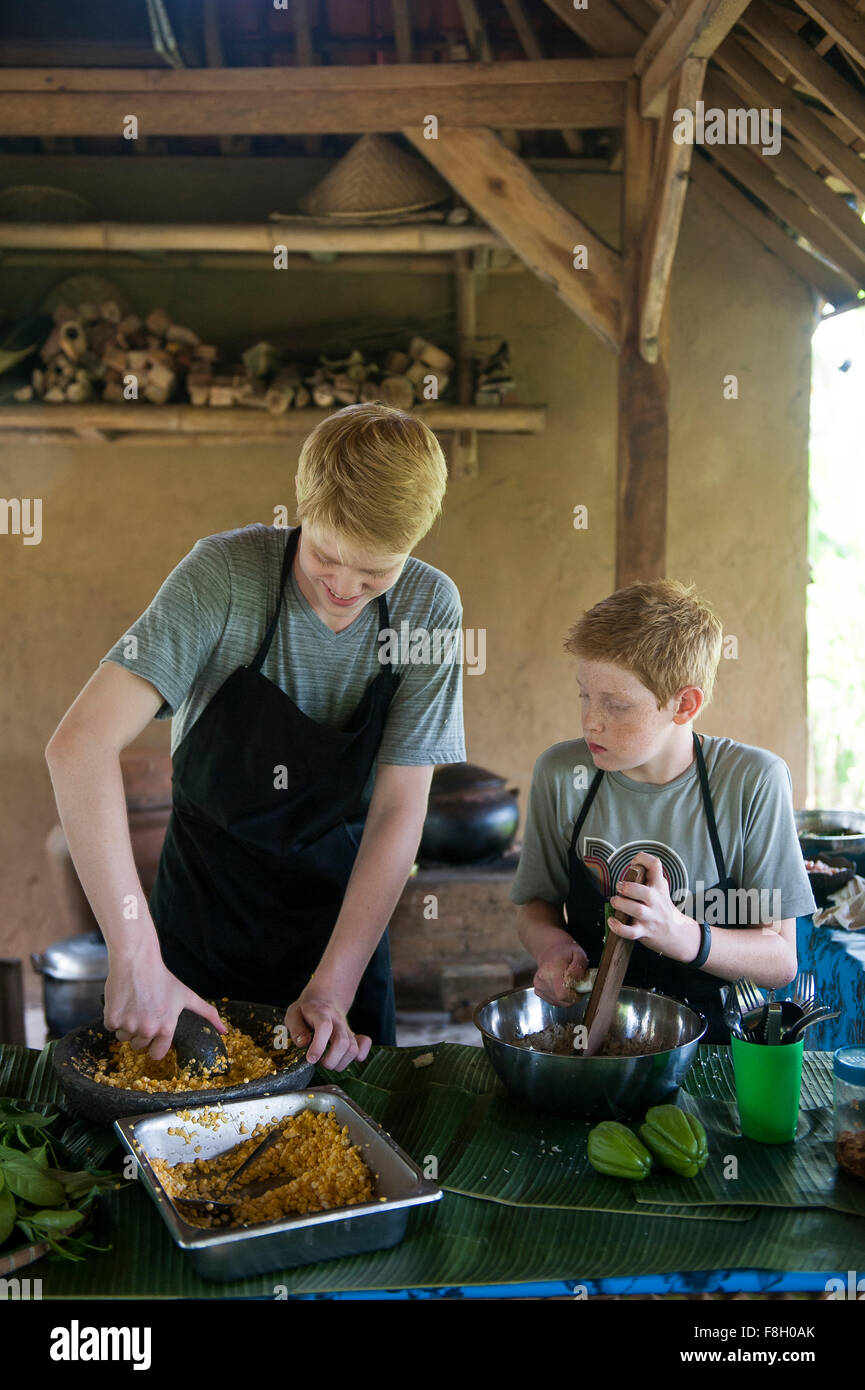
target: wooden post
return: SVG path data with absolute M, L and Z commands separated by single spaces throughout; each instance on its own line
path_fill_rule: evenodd
M 640 353 L 640 262 L 646 226 L 656 123 L 641 117 L 639 79 L 632 79 L 628 86 L 625 119 L 624 169 L 622 178 L 623 342 L 619 360 L 618 387 L 618 457 L 616 543 L 616 588 L 664 576 L 666 568 L 667 483 L 669 419 L 669 291 L 661 318 L 656 362 L 647 363 Z
M 475 277 L 470 252 L 458 251 L 455 255 L 455 301 L 457 336 L 457 372 L 458 400 L 460 405 L 472 405 L 474 398 L 474 377 L 473 352 L 476 333 L 476 310 Z M 476 429 L 457 431 L 453 436 L 450 473 L 453 478 L 465 478 L 477 476 L 479 469 Z

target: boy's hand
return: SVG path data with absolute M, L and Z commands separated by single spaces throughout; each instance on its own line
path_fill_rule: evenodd
M 644 884 L 620 881 L 615 885 L 616 893 L 609 899 L 615 914 L 607 920 L 610 930 L 625 938 L 642 941 L 643 945 L 661 954 L 683 962 L 691 961 L 697 954 L 701 942 L 698 924 L 678 910 L 672 902 L 667 881 L 659 857 L 640 851 L 631 862 L 645 865 L 647 876 Z M 633 917 L 633 922 L 628 925 L 619 920 L 619 915 Z
M 568 980 L 579 980 L 585 976 L 588 966 L 588 959 L 582 948 L 575 942 L 569 947 L 557 946 L 538 960 L 538 968 L 532 982 L 535 992 L 548 1003 L 559 1006 L 567 1006 L 573 1004 L 579 996 L 567 986 Z
M 307 1058 L 311 1063 L 320 1061 L 323 1067 L 341 1071 L 355 1060 L 365 1060 L 371 1048 L 371 1038 L 366 1035 L 354 1034 L 348 1024 L 346 1013 L 335 1001 L 322 992 L 318 993 L 309 984 L 296 1001 L 286 1011 L 285 1022 L 292 1040 L 297 1046 L 307 1046 Z

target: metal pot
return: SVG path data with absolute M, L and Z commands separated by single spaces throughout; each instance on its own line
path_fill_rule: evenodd
M 447 863 L 470 863 L 499 857 L 509 849 L 515 837 L 519 822 L 518 789 L 507 787 L 505 779 L 490 771 L 467 763 L 444 765 L 433 776 L 419 856 L 425 860 Z
M 859 875 L 865 873 L 865 812 L 846 809 L 816 809 L 795 811 L 795 822 L 803 857 L 809 859 L 819 859 L 827 855 L 842 855 L 853 862 Z
M 43 1004 L 49 1033 L 59 1037 L 84 1024 L 90 1022 L 102 1012 L 101 998 L 108 973 L 108 950 L 101 933 L 95 931 L 57 941 L 41 953 L 32 953 L 30 958 L 34 969 L 43 976 Z

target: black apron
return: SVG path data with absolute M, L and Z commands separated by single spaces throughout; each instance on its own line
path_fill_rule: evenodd
M 313 721 L 261 670 L 275 633 L 301 528 L 287 537 L 277 605 L 253 661 L 229 676 L 179 744 L 173 759 L 172 810 L 150 903 L 165 966 L 184 983 L 207 999 L 227 998 L 286 1006 L 297 999 L 319 963 L 338 916 L 359 845 L 366 809 L 362 796 L 378 750 L 388 709 L 401 676 L 386 664 L 369 685 L 342 729 Z M 362 978 L 348 1016 L 350 1027 L 380 1043 L 395 1044 L 395 1010 L 387 929 Z M 386 597 L 378 596 L 380 628 L 390 627 Z
M 661 955 L 637 940 L 634 946 L 625 979 L 626 986 L 657 991 L 689 1004 L 707 1017 L 708 1028 L 702 1042 L 730 1043 L 729 1030 L 723 1021 L 722 982 L 719 978 Z M 586 953 L 590 967 L 598 967 L 604 943 L 606 899 L 594 874 L 586 867 L 576 850 L 578 836 L 604 774 L 603 770 L 597 770 L 574 826 L 569 849 L 569 889 L 567 901 L 567 929 Z M 697 734 L 693 735 L 702 798 L 719 880 L 705 895 L 712 897 L 718 925 L 726 925 L 727 890 L 738 888 L 736 881 L 727 875 L 717 830 L 702 749 Z

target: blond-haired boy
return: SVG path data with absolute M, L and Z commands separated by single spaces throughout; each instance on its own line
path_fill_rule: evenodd
M 148 608 L 114 645 L 59 725 L 45 752 L 74 862 L 109 947 L 105 1023 L 121 1039 L 160 1058 L 168 1050 L 180 1010 L 188 1007 L 222 1028 L 209 999 L 224 997 L 278 1004 L 294 1043 L 308 1046 L 308 1059 L 341 1069 L 376 1043 L 396 1041 L 387 924 L 417 852 L 434 764 L 465 760 L 460 665 L 451 660 L 397 668 L 383 656 L 381 632 L 392 623 L 460 631 L 462 604 L 450 578 L 409 554 L 439 516 L 447 470 L 437 439 L 421 420 L 376 401 L 345 408 L 323 420 L 304 442 L 296 476 L 298 527 L 254 525 L 201 539 L 171 573 Z M 173 803 L 156 881 L 147 905 L 132 858 L 118 754 L 154 718 L 172 718 Z
M 816 909 L 794 826 L 789 768 L 776 754 L 723 737 L 694 734 L 692 724 L 711 697 L 721 651 L 722 626 L 709 605 L 690 587 L 669 579 L 622 588 L 590 609 L 571 629 L 564 647 L 575 658 L 584 738 L 554 744 L 537 759 L 532 780 L 523 848 L 513 890 L 520 938 L 538 964 L 533 987 L 550 1004 L 573 1003 L 571 984 L 600 962 L 606 907 L 636 920 L 629 926 L 610 914 L 609 929 L 635 941 L 625 985 L 657 990 L 695 1005 L 708 1019 L 707 1041 L 729 1041 L 722 1015 L 721 983 L 744 975 L 771 989 L 790 983 L 796 972 L 795 918 Z M 633 859 L 647 867 L 646 884 L 622 883 L 622 874 Z

